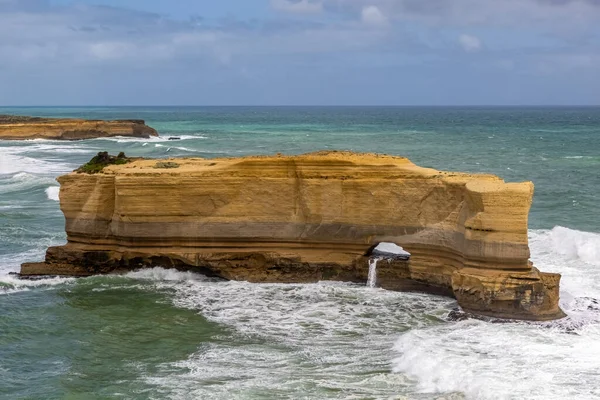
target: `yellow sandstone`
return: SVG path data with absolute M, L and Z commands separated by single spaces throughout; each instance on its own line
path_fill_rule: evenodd
M 413 255 L 408 261 L 379 262 L 378 282 L 381 287 L 393 290 L 421 290 L 454 296 L 465 311 L 495 317 L 537 320 L 555 319 L 565 316 L 558 305 L 560 275 L 540 272 L 531 265 L 527 235 L 528 219 L 533 193 L 532 182 L 508 183 L 493 175 L 453 173 L 418 167 L 405 158 L 382 155 L 344 152 L 318 152 L 296 156 L 264 156 L 224 159 L 189 158 L 168 160 L 172 168 L 156 168 L 158 160 L 136 160 L 124 165 L 110 165 L 98 174 L 73 173 L 60 177 L 60 203 L 66 219 L 67 245 L 48 249 L 45 263 L 29 263 L 22 266 L 22 275 L 52 274 L 83 275 L 124 271 L 151 266 L 175 267 L 229 279 L 256 282 L 313 282 L 321 280 L 338 280 L 364 283 L 367 278 L 369 249 L 381 242 L 395 242 Z
M 122 120 L 108 121 L 98 120 L 64 119 L 0 115 L 0 140 L 22 140 L 37 139 L 70 140 L 89 139 L 102 137 L 125 136 L 147 138 L 158 135 L 157 131 L 146 125 L 143 120 Z

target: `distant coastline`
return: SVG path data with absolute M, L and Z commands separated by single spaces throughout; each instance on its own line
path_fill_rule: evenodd
M 126 136 L 142 138 L 147 138 L 158 135 L 156 130 L 146 125 L 144 120 L 135 119 L 113 120 L 96 120 L 61 118 L 52 118 L 16 115 L 0 115 L 0 140 L 20 140 L 41 139 L 64 140 L 79 140 L 103 137 Z

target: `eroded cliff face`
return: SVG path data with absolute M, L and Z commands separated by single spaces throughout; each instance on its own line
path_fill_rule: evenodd
M 0 116 L 0 140 L 50 139 L 55 140 L 74 140 L 118 136 L 127 136 L 145 138 L 159 135 L 154 129 L 146 125 L 143 120 L 117 120 L 113 121 L 70 119 L 61 119 L 14 116 Z
M 252 157 L 236 159 L 171 159 L 171 168 L 157 168 L 157 160 L 137 160 L 125 165 L 111 166 L 94 175 L 72 173 L 59 178 L 61 207 L 65 215 L 68 244 L 48 249 L 46 262 L 23 264 L 21 273 L 26 275 L 46 274 L 89 275 L 158 265 L 192 270 L 229 279 L 257 282 L 311 282 L 322 280 L 367 281 L 369 248 L 380 242 L 395 242 L 413 254 L 409 261 L 380 262 L 378 269 L 378 282 L 383 288 L 397 290 L 424 290 L 454 295 L 464 310 L 479 314 L 509 318 L 544 320 L 565 316 L 558 306 L 558 286 L 560 275 L 541 273 L 530 264 L 527 237 L 527 220 L 533 193 L 532 182 L 506 183 L 496 176 L 443 172 L 416 166 L 404 158 L 379 155 L 341 152 L 320 152 L 297 156 Z

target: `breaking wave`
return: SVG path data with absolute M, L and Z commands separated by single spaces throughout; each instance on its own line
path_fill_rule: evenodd
M 54 178 L 46 176 L 40 176 L 25 172 L 20 172 L 10 176 L 0 176 L 0 194 L 6 195 L 12 193 L 27 191 L 48 186 L 49 185 L 55 183 Z
M 155 136 L 148 138 L 140 138 L 120 136 L 115 137 L 101 138 L 91 139 L 97 141 L 105 140 L 108 141 L 113 141 L 118 143 L 141 142 L 165 142 L 172 141 L 176 142 L 188 140 L 201 139 L 206 139 L 209 137 L 202 135 L 187 135 L 165 134 L 161 134 L 161 136 L 155 137 Z M 177 138 L 176 141 L 172 139 Z
M 570 315 L 566 319 L 549 323 L 525 323 L 497 324 L 475 320 L 448 322 L 444 317 L 457 305 L 453 299 L 414 293 L 399 293 L 339 282 L 324 282 L 312 284 L 255 284 L 244 282 L 225 282 L 188 272 L 159 268 L 134 271 L 116 279 L 134 280 L 142 289 L 166 291 L 175 306 L 196 310 L 202 316 L 229 329 L 225 340 L 206 344 L 184 360 L 162 364 L 144 376 L 146 382 L 175 399 L 235 396 L 250 391 L 257 395 L 285 388 L 285 393 L 304 393 L 307 398 L 332 397 L 331 393 L 351 393 L 357 398 L 391 398 L 399 392 L 416 398 L 477 399 L 534 399 L 593 398 L 600 395 L 597 383 L 597 368 L 600 355 L 600 272 L 592 249 L 600 234 L 557 227 L 551 230 L 532 230 L 529 235 L 533 261 L 540 270 L 562 272 L 561 306 Z M 0 275 L 0 295 L 73 283 L 69 277 L 38 281 L 19 281 L 8 275 Z M 270 376 L 241 373 L 251 365 L 253 369 L 264 369 Z
M 239 394 L 253 392 L 260 398 L 262 393 L 274 393 L 284 388 L 311 398 L 329 398 L 332 392 L 350 391 L 358 398 L 377 398 L 383 394 L 393 396 L 400 386 L 407 386 L 406 378 L 390 371 L 386 355 L 396 332 L 428 325 L 433 320 L 441 321 L 443 317 L 456 303 L 452 299 L 413 293 L 401 293 L 367 288 L 362 285 L 337 282 L 323 282 L 312 284 L 259 284 L 234 281 L 224 282 L 189 273 L 155 268 L 129 273 L 125 277 L 151 281 L 154 288 L 173 292 L 172 301 L 176 306 L 195 310 L 208 319 L 228 328 L 233 336 L 222 342 L 207 344 L 184 360 L 159 366 L 157 373 L 146 376 L 147 383 L 159 387 L 173 399 L 200 398 L 231 398 Z M 256 373 L 243 373 L 251 364 L 253 370 L 263 369 L 269 373 L 268 379 Z
M 11 274 L 19 271 L 21 263 L 31 261 L 39 260 L 43 259 L 43 255 L 47 246 L 52 245 L 57 243 L 54 238 L 39 243 L 35 248 L 21 253 L 0 255 L 0 295 L 3 295 L 35 289 L 49 288 L 53 286 L 76 282 L 76 278 L 51 277 L 35 280 L 28 280 L 20 279 L 15 275 Z
M 50 186 L 52 187 L 48 187 L 45 191 L 49 200 L 58 201 L 59 201 L 59 197 L 60 187 L 54 186 Z
M 22 154 L 31 150 L 29 147 L 8 147 L 6 148 L 0 148 L 0 175 L 11 174 L 15 174 L 23 172 L 35 174 L 56 174 L 69 172 L 74 168 L 73 164 L 62 162 L 39 159 L 26 156 Z
M 600 266 L 600 234 L 596 233 L 584 232 L 558 226 L 551 230 L 550 235 L 553 245 L 555 251 L 571 260 L 580 260 L 587 263 Z
M 461 393 L 468 399 L 532 399 L 595 398 L 600 396 L 600 389 L 596 383 L 598 360 L 600 356 L 600 275 L 598 252 L 600 234 L 580 231 L 556 226 L 553 230 L 532 230 L 529 235 L 533 262 L 541 271 L 561 272 L 561 306 L 569 316 L 561 320 L 545 323 L 520 323 L 500 324 L 471 320 L 410 330 L 397 340 L 394 349 L 398 355 L 393 361 L 393 370 L 416 380 L 419 392 L 436 394 Z
M 137 279 L 156 281 L 169 281 L 173 282 L 196 281 L 205 281 L 209 279 L 204 276 L 187 271 L 180 271 L 173 269 L 166 269 L 158 267 L 151 268 L 133 271 L 125 274 L 125 277 Z
M 74 284 L 77 278 L 61 277 L 50 277 L 42 279 L 30 280 L 19 279 L 19 278 L 13 275 L 5 274 L 0 274 L 0 295 L 10 294 L 13 293 L 27 291 L 34 289 L 40 289 L 49 288 L 57 285 Z

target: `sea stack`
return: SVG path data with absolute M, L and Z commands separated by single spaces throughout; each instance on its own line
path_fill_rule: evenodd
M 252 282 L 315 282 L 321 280 L 336 280 L 363 283 L 367 282 L 369 253 L 380 243 L 387 242 L 402 246 L 411 256 L 379 262 L 377 273 L 378 286 L 392 290 L 421 290 L 454 296 L 465 312 L 494 317 L 533 320 L 551 320 L 565 316 L 558 304 L 560 274 L 538 272 L 529 260 L 527 229 L 533 190 L 532 182 L 508 183 L 493 175 L 444 172 L 416 166 L 405 158 L 382 155 L 344 152 L 319 152 L 296 156 L 263 156 L 221 159 L 192 158 L 163 160 L 138 159 L 104 167 L 95 173 L 74 172 L 60 177 L 60 205 L 66 219 L 67 245 L 48 248 L 45 262 L 22 264 L 21 275 L 53 274 L 82 276 L 160 266 L 194 271 L 231 280 L 246 280 Z
M 114 120 L 110 121 L 100 120 L 70 119 L 46 118 L 8 115 L 0 115 L 0 140 L 18 140 L 39 139 L 62 140 L 76 140 L 120 136 L 126 136 L 140 138 L 147 138 L 158 135 L 156 130 L 146 125 L 144 120 Z

